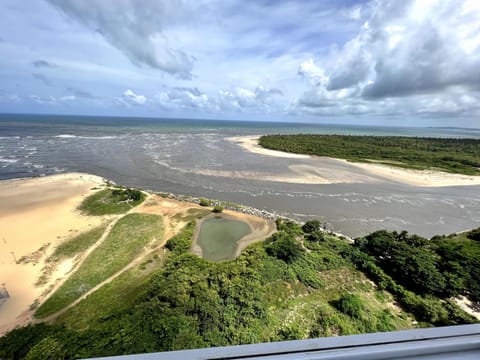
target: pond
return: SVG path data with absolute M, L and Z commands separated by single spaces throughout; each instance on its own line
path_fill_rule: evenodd
M 241 221 L 229 219 L 221 216 L 216 216 L 205 219 L 201 224 L 201 227 L 197 239 L 197 243 L 202 250 L 202 257 L 208 260 L 215 261 L 229 260 L 234 258 L 237 245 L 237 241 L 252 232 L 250 226 L 246 223 Z

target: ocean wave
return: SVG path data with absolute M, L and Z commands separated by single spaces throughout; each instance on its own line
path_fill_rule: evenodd
M 76 135 L 66 134 L 62 134 L 54 136 L 56 138 L 74 138 L 78 137 Z
M 0 162 L 7 163 L 15 163 L 19 160 L 17 159 L 9 159 L 1 157 L 0 158 Z
M 88 139 L 101 139 L 99 140 L 106 139 L 115 139 L 119 137 L 117 136 L 80 136 L 69 134 L 59 134 L 61 135 L 56 135 L 53 137 L 58 138 L 69 138 Z

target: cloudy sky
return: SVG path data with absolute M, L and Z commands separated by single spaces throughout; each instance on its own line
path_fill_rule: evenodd
M 283 120 L 396 125 L 480 127 L 480 0 L 388 0 L 384 1 L 316 0 L 281 1 L 277 0 L 34 0 L 1 0 L 0 5 L 0 112 L 115 115 L 210 118 L 256 120 Z

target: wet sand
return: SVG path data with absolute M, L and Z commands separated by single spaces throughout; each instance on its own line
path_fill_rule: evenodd
M 360 183 L 394 182 L 416 187 L 436 187 L 480 185 L 480 176 L 473 176 L 447 173 L 438 171 L 405 169 L 386 165 L 370 163 L 356 163 L 341 159 L 288 153 L 266 149 L 258 145 L 259 136 L 240 136 L 227 139 L 237 144 L 247 151 L 258 155 L 300 159 L 304 160 L 303 164 L 289 166 L 290 173 L 277 175 L 243 172 L 230 172 L 223 174 L 219 172 L 209 172 L 204 175 L 226 176 L 251 179 L 304 184 L 327 184 Z

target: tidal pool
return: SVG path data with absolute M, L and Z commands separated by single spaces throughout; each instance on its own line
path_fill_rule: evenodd
M 205 219 L 201 224 L 197 239 L 197 243 L 202 250 L 202 257 L 208 260 L 215 261 L 219 261 L 233 259 L 235 256 L 236 242 L 253 231 L 247 223 L 241 221 L 228 219 L 221 216 L 216 216 Z

